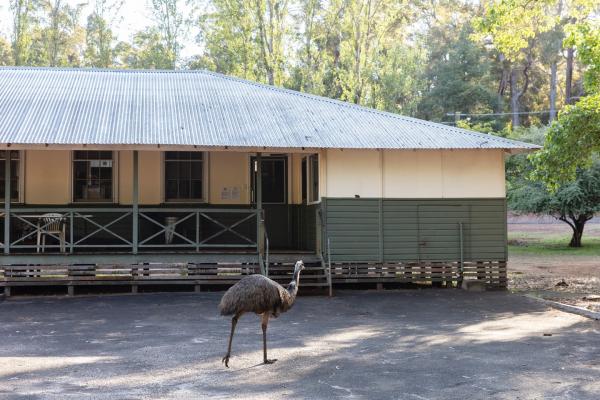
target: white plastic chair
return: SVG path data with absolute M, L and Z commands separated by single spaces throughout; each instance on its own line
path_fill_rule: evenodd
M 55 237 L 59 238 L 60 249 L 61 253 L 66 251 L 66 222 L 65 218 L 62 214 L 54 213 L 46 213 L 39 218 L 37 224 L 37 252 L 45 252 L 46 240 L 47 236 Z

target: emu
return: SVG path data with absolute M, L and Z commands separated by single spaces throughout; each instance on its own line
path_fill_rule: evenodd
M 293 306 L 297 293 L 299 285 L 300 271 L 304 269 L 303 261 L 296 261 L 294 271 L 293 278 L 287 289 L 276 282 L 262 275 L 257 274 L 244 277 L 227 291 L 223 296 L 219 305 L 221 315 L 232 315 L 231 328 L 227 352 L 221 361 L 228 367 L 234 331 L 239 318 L 245 313 L 252 312 L 261 316 L 261 323 L 263 335 L 263 364 L 271 364 L 278 360 L 267 358 L 266 334 L 269 317 L 277 318 L 281 312 L 285 312 Z

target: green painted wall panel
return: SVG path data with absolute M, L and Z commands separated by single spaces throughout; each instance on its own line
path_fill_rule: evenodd
M 326 234 L 330 239 L 332 260 L 343 262 L 378 262 L 441 261 L 460 261 L 460 232 L 459 223 L 463 223 L 463 257 L 467 261 L 506 260 L 506 199 L 382 199 L 371 199 L 325 198 L 322 203 Z

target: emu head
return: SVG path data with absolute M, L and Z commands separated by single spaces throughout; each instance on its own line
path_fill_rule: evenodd
M 300 260 L 295 263 L 295 272 L 298 272 L 305 269 L 305 268 L 304 264 L 302 260 Z

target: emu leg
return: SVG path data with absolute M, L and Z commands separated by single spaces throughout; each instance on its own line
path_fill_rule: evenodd
M 228 349 L 226 355 L 223 357 L 222 362 L 226 365 L 224 366 L 229 367 L 228 364 L 231 353 L 231 351 L 232 341 L 236 325 L 239 318 L 239 315 L 235 315 L 232 319 L 231 324 L 231 330 L 228 345 Z
M 268 359 L 267 356 L 267 344 L 266 335 L 267 327 L 269 319 L 269 314 L 265 312 L 262 316 L 261 327 L 262 325 L 263 339 L 263 358 L 264 364 L 271 364 L 278 360 L 276 359 Z

